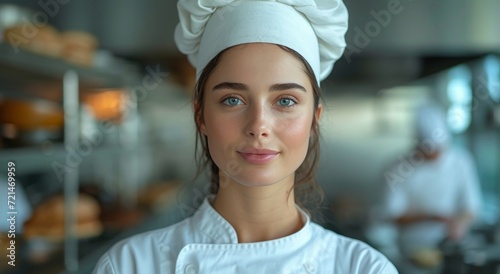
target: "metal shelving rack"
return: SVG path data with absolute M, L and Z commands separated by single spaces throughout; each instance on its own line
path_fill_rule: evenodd
M 86 68 L 67 62 L 64 60 L 41 55 L 19 48 L 15 48 L 9 44 L 0 42 L 0 71 L 2 75 L 5 73 L 11 75 L 15 73 L 22 76 L 29 76 L 36 80 L 41 80 L 50 78 L 55 79 L 61 79 L 67 71 L 72 70 L 78 75 L 82 83 L 95 87 L 104 88 L 121 87 L 126 84 L 126 78 L 118 73 L 100 68 Z
M 79 95 L 83 92 L 96 92 L 95 89 L 116 88 L 122 88 L 128 91 L 127 87 L 132 85 L 133 77 L 97 68 L 85 68 L 67 62 L 63 60 L 41 55 L 22 49 L 17 49 L 8 44 L 0 43 L 0 96 L 29 100 L 46 99 L 62 105 L 64 112 L 64 143 L 55 145 L 50 154 L 44 154 L 40 147 L 13 148 L 0 150 L 0 162 L 13 161 L 20 162 L 26 162 L 27 166 L 17 173 L 28 173 L 43 170 L 51 170 L 50 162 L 59 161 L 68 163 L 68 157 L 65 157 L 67 147 L 76 150 L 79 143 Z M 65 269 L 70 272 L 78 270 L 78 243 L 74 228 L 76 223 L 75 216 L 71 214 L 78 198 L 79 171 L 77 167 L 71 172 L 64 172 L 65 218 L 65 226 L 70 229 L 65 229 Z M 41 92 L 33 93 L 25 83 L 50 83 L 62 86 L 62 93 L 55 96 L 46 96 Z M 97 155 L 119 150 L 119 146 L 108 146 L 96 151 Z

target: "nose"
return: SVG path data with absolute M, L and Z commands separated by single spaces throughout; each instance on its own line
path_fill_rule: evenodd
M 248 115 L 249 115 L 246 129 L 246 134 L 254 138 L 269 137 L 270 133 L 270 126 L 271 120 L 264 106 L 255 106 L 249 111 Z

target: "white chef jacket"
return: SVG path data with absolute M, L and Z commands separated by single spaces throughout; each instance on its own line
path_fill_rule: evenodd
M 266 273 L 278 274 L 285 273 L 330 273 L 347 274 L 352 273 L 371 274 L 390 274 L 397 273 L 396 269 L 383 255 L 366 244 L 331 232 L 310 221 L 308 216 L 301 210 L 305 225 L 301 230 L 291 235 L 274 240 L 251 243 L 238 243 L 237 234 L 233 228 L 210 204 L 211 197 L 206 199 L 193 216 L 171 226 L 137 235 L 116 244 L 102 257 L 95 268 L 93 273 L 114 273 L 118 274 L 139 273 L 143 274 L 176 273 L 249 273 L 255 274 Z
M 466 151 L 456 148 L 450 148 L 443 151 L 439 158 L 432 161 L 421 161 L 417 158 L 407 157 L 398 162 L 386 175 L 389 185 L 388 194 L 386 198 L 386 209 L 389 216 L 394 219 L 406 214 L 421 214 L 451 217 L 461 213 L 469 213 L 477 215 L 480 209 L 481 199 L 480 187 L 476 169 L 471 156 Z M 400 229 L 399 242 L 401 250 L 404 254 L 409 255 L 421 248 L 435 248 L 447 235 L 447 229 L 446 224 L 436 221 L 427 221 L 404 226 Z

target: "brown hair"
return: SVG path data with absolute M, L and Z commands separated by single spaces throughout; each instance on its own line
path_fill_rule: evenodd
M 219 188 L 219 169 L 212 159 L 209 151 L 207 137 L 201 133 L 199 126 L 203 118 L 204 88 L 209 77 L 216 67 L 224 53 L 229 48 L 222 51 L 209 62 L 202 72 L 195 86 L 193 98 L 194 116 L 197 132 L 196 136 L 195 157 L 198 170 L 196 176 L 199 176 L 205 167 L 209 166 L 211 175 L 211 193 L 216 194 Z M 294 190 L 296 203 L 303 207 L 308 206 L 318 207 L 322 201 L 324 196 L 323 192 L 316 182 L 315 177 L 319 155 L 319 137 L 320 139 L 319 125 L 315 115 L 313 115 L 312 128 L 312 133 L 309 142 L 309 147 L 304 161 L 295 172 L 295 177 Z M 313 71 L 307 61 L 299 54 L 293 50 L 284 46 L 279 45 L 279 47 L 293 55 L 303 63 L 307 75 L 312 85 L 314 100 L 314 111 L 317 110 L 321 96 L 321 91 Z

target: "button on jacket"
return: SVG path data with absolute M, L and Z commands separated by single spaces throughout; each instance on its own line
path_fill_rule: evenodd
M 114 273 L 119 274 L 138 273 L 142 274 L 177 273 L 250 273 L 254 274 L 267 273 L 277 274 L 286 273 L 331 273 L 346 274 L 350 273 L 371 274 L 392 274 L 397 272 L 393 265 L 380 253 L 362 242 L 339 235 L 311 222 L 306 214 L 301 211 L 305 225 L 301 230 L 289 236 L 269 241 L 250 243 L 238 243 L 236 231 L 210 204 L 211 198 L 207 198 L 193 216 L 171 226 L 137 235 L 117 243 L 102 257 L 95 268 L 93 273 Z

